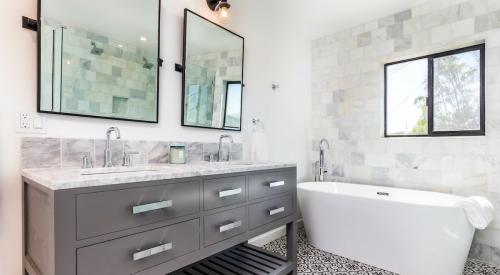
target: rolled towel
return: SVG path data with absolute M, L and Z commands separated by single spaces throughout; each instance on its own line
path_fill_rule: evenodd
M 492 203 L 488 199 L 478 196 L 474 196 L 463 200 L 459 202 L 459 206 L 463 209 L 469 221 L 474 228 L 482 230 L 486 228 L 490 223 L 494 219 L 495 209 Z

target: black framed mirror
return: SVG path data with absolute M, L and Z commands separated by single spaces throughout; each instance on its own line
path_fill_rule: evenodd
M 48 113 L 154 123 L 158 123 L 159 104 L 160 30 L 161 0 L 109 0 L 105 1 L 93 0 L 82 1 L 78 0 L 38 0 L 38 112 Z
M 182 126 L 239 131 L 241 130 L 243 90 L 244 38 L 237 34 L 187 9 L 185 10 L 184 25 L 183 86 L 182 95 Z

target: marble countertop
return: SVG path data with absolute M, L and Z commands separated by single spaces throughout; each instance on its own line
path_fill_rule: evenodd
M 201 162 L 192 164 L 178 165 L 145 166 L 127 167 L 80 169 L 50 168 L 22 169 L 22 176 L 47 188 L 53 190 L 57 190 L 87 187 L 91 187 L 148 181 L 184 178 L 198 176 L 202 176 L 233 173 L 293 167 L 297 164 L 287 163 L 250 163 L 240 162 L 218 163 Z

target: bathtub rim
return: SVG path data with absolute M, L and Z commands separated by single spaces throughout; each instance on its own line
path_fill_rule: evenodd
M 297 190 L 300 194 L 300 191 L 306 191 L 316 193 L 326 194 L 343 197 L 350 198 L 356 198 L 377 201 L 386 201 L 396 203 L 411 205 L 416 205 L 439 208 L 457 209 L 464 210 L 461 206 L 457 204 L 437 204 L 422 202 L 413 202 L 402 200 L 395 200 L 390 197 L 376 196 L 366 196 L 366 197 L 349 194 L 341 193 L 328 192 L 324 192 L 320 190 L 301 188 L 303 186 L 307 184 L 320 184 L 329 183 L 349 185 L 359 187 L 382 188 L 388 190 L 395 190 L 412 191 L 422 193 L 430 193 L 443 195 L 448 197 L 455 198 L 457 202 L 468 198 L 462 196 L 449 193 L 445 193 L 432 191 L 428 191 L 415 189 L 394 187 L 390 187 L 378 185 L 374 185 L 353 183 L 346 182 L 332 181 L 319 182 L 309 181 L 297 183 Z

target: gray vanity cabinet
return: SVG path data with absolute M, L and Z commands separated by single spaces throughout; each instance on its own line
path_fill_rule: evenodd
M 169 226 L 128 236 L 82 248 L 77 249 L 77 275 L 83 275 L 110 274 L 126 274 L 135 273 L 169 260 L 199 249 L 199 218 Z M 150 256 L 156 251 L 156 255 Z M 169 253 L 161 253 L 166 251 Z
M 274 258 L 277 266 L 272 268 L 266 267 L 255 274 L 287 274 L 296 272 L 296 228 L 297 210 L 296 187 L 296 167 L 277 169 L 151 181 L 57 190 L 49 189 L 33 180 L 23 177 L 24 217 L 24 267 L 28 275 L 118 275 L 135 274 L 139 275 L 192 274 L 189 269 L 203 261 L 210 265 L 215 261 L 230 262 L 239 260 Z M 283 225 L 287 227 L 287 258 L 273 255 L 246 244 L 247 240 Z M 256 261 L 247 268 L 261 265 Z
M 213 179 L 207 179 L 203 181 L 204 210 L 208 210 L 231 205 L 244 202 L 246 201 L 246 176 L 239 176 L 237 177 L 229 177 Z
M 253 204 L 249 206 L 249 219 L 250 227 L 253 229 L 282 218 L 288 216 L 293 213 L 293 207 L 294 203 L 292 195 L 290 194 L 276 198 Z
M 76 200 L 77 238 L 79 240 L 149 224 L 191 214 L 196 213 L 200 210 L 199 199 L 200 190 L 198 181 L 193 181 L 180 184 L 164 184 L 157 186 L 124 189 L 101 192 L 78 194 Z M 158 209 L 147 211 L 149 207 L 158 207 Z
M 204 229 L 205 245 L 210 245 L 224 240 L 243 233 L 247 231 L 247 215 L 245 206 L 238 208 L 222 212 L 207 216 L 204 219 Z

